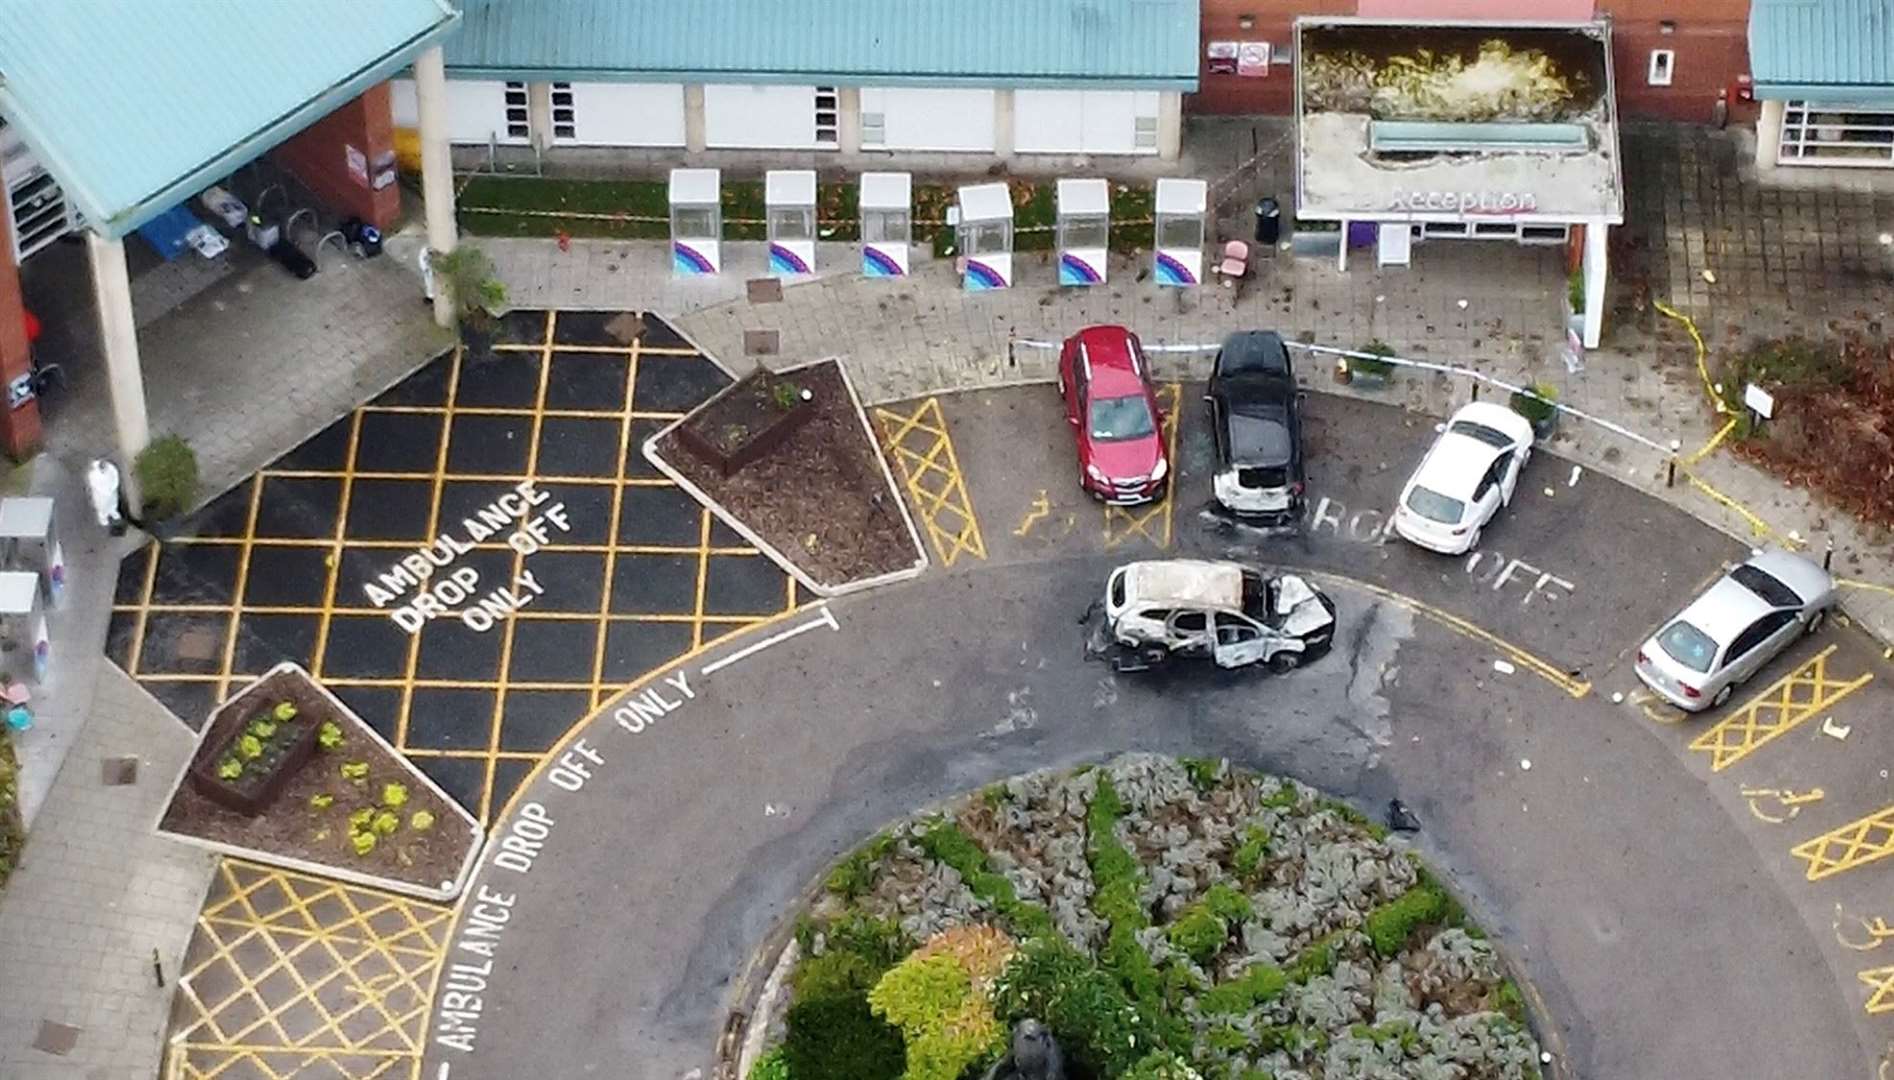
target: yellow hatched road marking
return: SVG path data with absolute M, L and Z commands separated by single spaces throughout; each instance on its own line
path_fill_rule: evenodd
M 1805 880 L 1818 881 L 1878 860 L 1894 854 L 1894 804 L 1799 844 L 1792 849 L 1792 854 L 1806 862 Z
M 1143 506 L 1127 507 L 1108 505 L 1104 506 L 1104 544 L 1109 551 L 1139 535 L 1159 550 L 1168 550 L 1172 540 L 1175 476 L 1172 475 L 1161 499 Z M 1173 474 L 1176 470 L 1179 403 L 1181 399 L 1181 384 L 1169 383 L 1159 388 L 1158 397 L 1163 413 L 1162 432 Z
M 1827 671 L 1828 659 L 1838 646 L 1830 645 L 1702 734 L 1690 744 L 1690 749 L 1710 754 L 1712 771 L 1720 772 L 1793 729 L 1873 679 L 1872 672 L 1851 680 L 1829 678 Z
M 1863 1008 L 1870 1014 L 1877 1014 L 1894 1011 L 1894 965 L 1858 971 L 1858 980 L 1873 990 Z
M 875 413 L 885 447 L 891 450 L 916 514 L 921 517 L 942 565 L 950 568 L 962 553 L 983 560 L 987 557 L 984 542 L 938 399 L 930 396 L 909 415 L 877 406 Z M 918 450 L 908 439 L 918 434 Z

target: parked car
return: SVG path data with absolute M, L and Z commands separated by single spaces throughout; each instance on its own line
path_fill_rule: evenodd
M 1257 569 L 1232 562 L 1179 559 L 1131 562 L 1109 574 L 1102 606 L 1103 620 L 1094 625 L 1092 652 L 1106 655 L 1119 671 L 1142 670 L 1161 665 L 1176 657 L 1205 658 L 1226 669 L 1264 662 L 1273 671 L 1284 672 L 1324 653 L 1332 644 L 1336 623 L 1334 602 L 1316 586 L 1299 576 L 1285 574 L 1272 577 Z
M 1162 430 L 1162 418 L 1144 352 L 1136 335 L 1121 326 L 1092 326 L 1065 340 L 1060 357 L 1058 379 L 1068 422 L 1074 429 L 1081 487 L 1090 494 L 1112 504 L 1127 505 L 1153 501 L 1163 494 L 1170 465 Z
M 1206 398 L 1212 413 L 1217 469 L 1212 481 L 1216 502 L 1236 515 L 1284 525 L 1300 518 L 1303 505 L 1304 479 L 1301 443 L 1300 401 L 1290 355 L 1280 335 L 1272 331 L 1245 331 L 1226 338 L 1214 361 Z
M 1723 705 L 1736 687 L 1751 677 L 1797 637 L 1818 629 L 1837 602 L 1837 589 L 1831 576 L 1818 565 L 1783 550 L 1763 551 L 1730 570 L 1639 647 L 1634 668 L 1639 679 L 1655 693 L 1688 712 Z
M 1402 490 L 1393 515 L 1393 531 L 1414 544 L 1443 554 L 1463 554 L 1477 546 L 1483 529 L 1508 502 L 1530 456 L 1534 435 L 1530 422 L 1507 407 L 1477 401 L 1454 412 Z

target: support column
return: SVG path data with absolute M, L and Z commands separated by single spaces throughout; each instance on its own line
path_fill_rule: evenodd
M 543 153 L 552 147 L 554 140 L 554 128 L 551 93 L 552 87 L 550 82 L 534 82 L 528 84 L 528 116 L 530 139 L 535 149 Z
M 1166 161 L 1176 161 L 1180 158 L 1182 131 L 1182 92 L 1162 92 L 1159 96 L 1159 110 L 1157 118 L 1157 142 L 1159 159 Z
M 31 346 L 26 333 L 24 308 L 17 266 L 14 261 L 11 217 L 5 207 L 0 207 L 0 390 L 31 373 Z M 0 407 L 0 450 L 15 460 L 24 460 L 38 450 L 42 439 L 41 421 L 37 401 L 29 399 L 12 408 Z
M 1015 153 L 1015 91 L 1009 88 L 996 90 L 994 96 L 995 115 L 994 120 L 994 154 L 1003 159 L 1011 159 Z
M 862 148 L 861 91 L 859 87 L 843 87 L 838 89 L 838 151 L 847 154 L 859 153 Z
M 1601 338 L 1607 278 L 1607 239 L 1609 226 L 1603 220 L 1586 224 L 1582 267 L 1585 296 L 1583 343 L 1587 349 L 1598 348 Z
M 452 167 L 448 137 L 447 109 L 443 53 L 438 45 L 418 53 L 414 62 L 422 157 L 422 181 L 426 226 L 426 240 L 431 250 L 442 253 L 452 252 L 457 246 Z M 449 289 L 443 284 L 435 289 L 434 306 L 435 321 L 442 327 L 453 327 L 456 321 L 456 302 Z
M 128 504 L 136 515 L 143 509 L 135 468 L 137 457 L 150 441 L 147 410 L 128 274 L 122 240 L 101 238 L 96 232 L 87 231 L 87 242 L 99 324 L 101 347 L 105 357 L 121 475 L 121 486 Z
M 1780 100 L 1762 100 L 1756 132 L 1755 166 L 1761 171 L 1776 167 L 1784 118 L 1785 102 Z
M 689 153 L 701 153 L 707 149 L 707 136 L 705 90 L 703 84 L 685 85 L 684 94 L 685 147 Z
M 1340 240 L 1337 259 L 1337 272 L 1347 272 L 1349 245 L 1349 234 L 1350 222 L 1344 218 L 1339 223 L 1339 232 Z

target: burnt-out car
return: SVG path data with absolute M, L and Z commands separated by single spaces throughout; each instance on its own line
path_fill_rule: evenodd
M 1279 333 L 1259 330 L 1230 334 L 1216 356 L 1206 396 L 1212 413 L 1216 460 L 1213 490 L 1217 503 L 1234 515 L 1266 525 L 1285 525 L 1300 520 L 1303 508 L 1304 482 L 1300 402 L 1290 354 Z
M 1093 604 L 1089 653 L 1107 658 L 1118 671 L 1134 671 L 1157 667 L 1176 657 L 1209 659 L 1219 668 L 1237 668 L 1262 663 L 1274 672 L 1288 671 L 1325 653 L 1332 645 L 1337 622 L 1335 603 L 1317 586 L 1296 574 L 1273 575 L 1235 562 L 1174 559 L 1139 561 L 1120 566 L 1109 575 L 1102 603 Z

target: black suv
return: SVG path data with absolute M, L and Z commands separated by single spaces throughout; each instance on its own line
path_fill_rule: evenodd
M 1218 503 L 1236 515 L 1279 526 L 1299 520 L 1303 507 L 1304 477 L 1301 443 L 1300 399 L 1289 354 L 1280 335 L 1272 331 L 1242 331 L 1228 336 L 1216 356 L 1208 390 L 1216 442 L 1217 468 L 1212 487 Z

